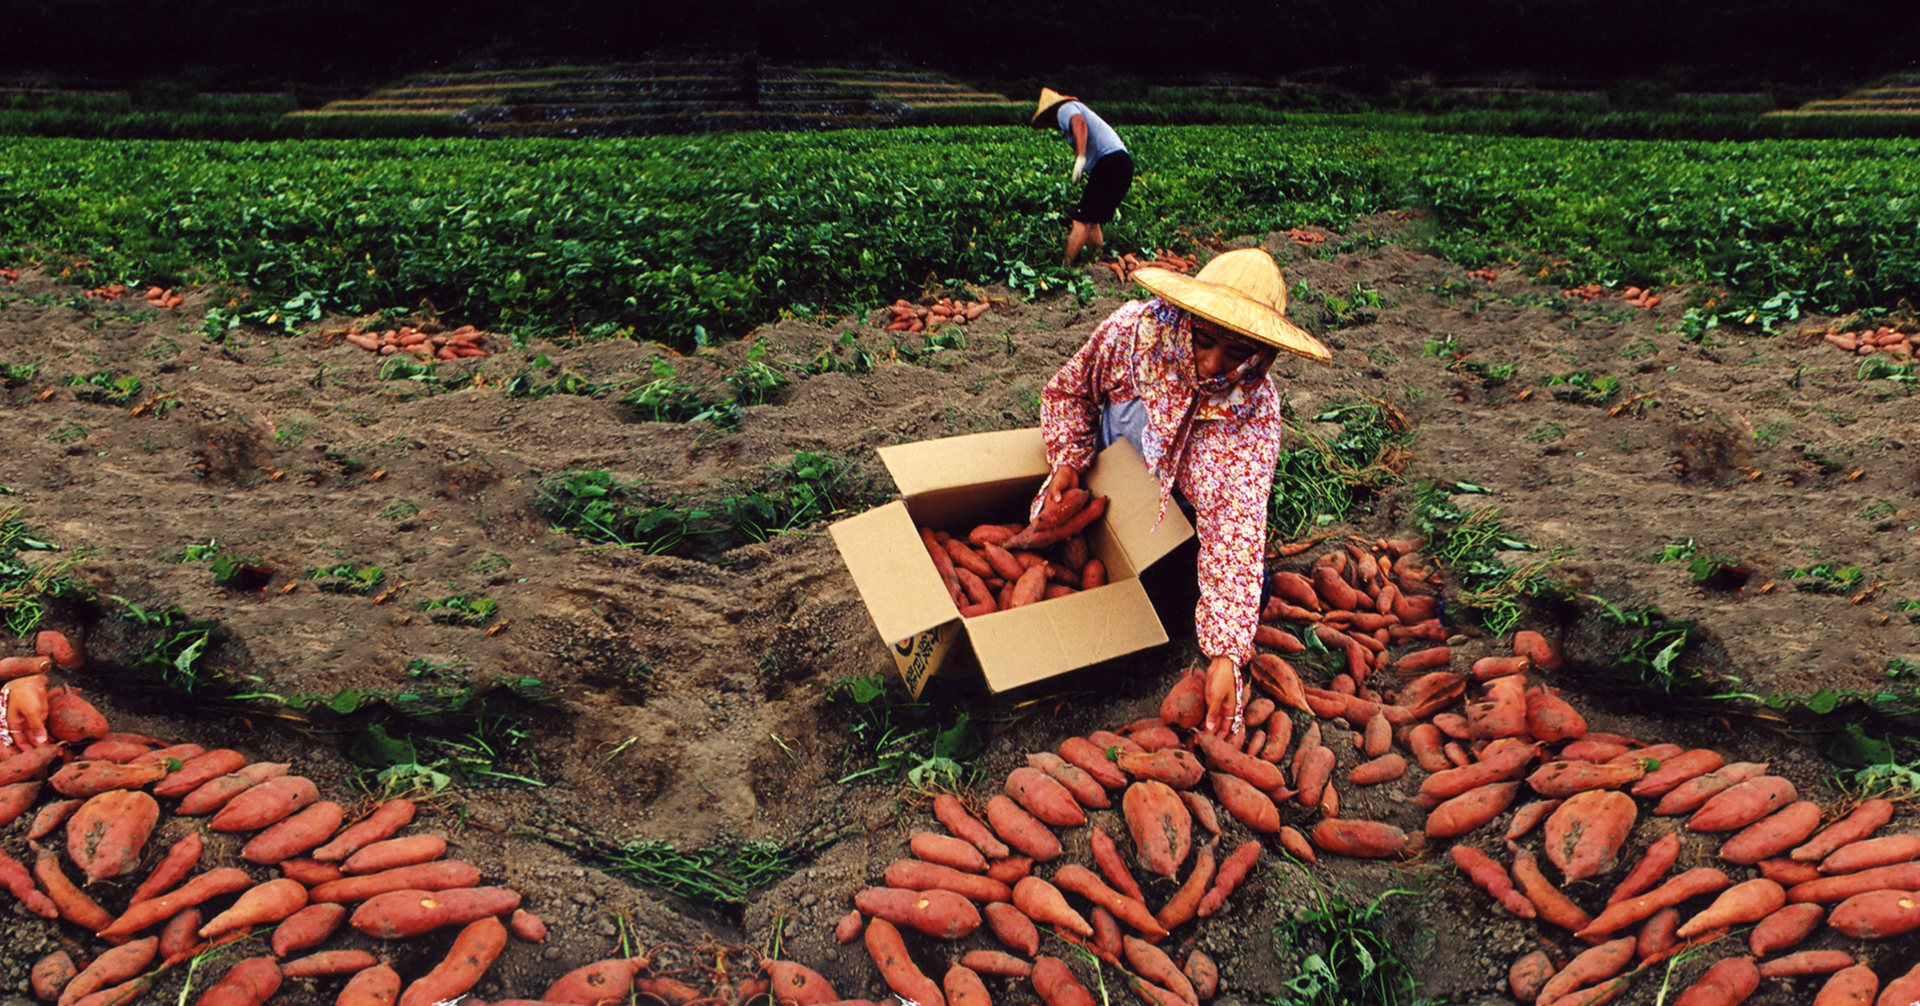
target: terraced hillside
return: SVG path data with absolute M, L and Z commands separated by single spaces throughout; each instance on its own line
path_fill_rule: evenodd
M 998 94 L 979 92 L 942 75 L 893 69 L 802 68 L 759 65 L 745 59 L 711 59 L 514 68 L 482 68 L 464 72 L 419 74 L 367 96 L 293 114 L 312 117 L 416 115 L 433 119 L 458 118 L 482 135 L 515 136 L 628 135 L 744 130 L 778 130 L 880 127 L 900 123 L 916 109 L 964 106 L 1005 107 L 1009 114 L 1025 106 Z
M 1879 117 L 1920 119 L 1920 76 L 1909 76 L 1885 81 L 1850 92 L 1841 98 L 1810 101 L 1796 109 L 1773 112 L 1768 115 L 1798 118 L 1811 118 L 1864 115 Z

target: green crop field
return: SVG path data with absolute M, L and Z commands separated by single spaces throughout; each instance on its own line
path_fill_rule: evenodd
M 1007 283 L 1023 291 L 1072 281 L 1051 267 L 1073 194 L 1057 139 L 1028 129 L 977 127 L 593 140 L 290 141 L 257 143 L 11 139 L 0 150 L 0 255 L 8 261 L 86 259 L 76 278 L 88 282 L 233 284 L 255 295 L 212 323 L 309 321 L 327 311 L 360 314 L 430 299 L 446 316 L 519 333 L 621 334 L 679 344 L 738 335 L 785 312 L 855 311 L 919 289 L 928 278 Z M 1557 283 L 1695 284 L 1705 289 L 1691 323 L 1772 325 L 1805 313 L 1888 309 L 1920 296 L 1920 141 L 1908 139 L 1709 142 L 1521 139 L 1343 128 L 1185 127 L 1129 130 L 1141 171 L 1120 220 L 1108 229 L 1109 249 L 1191 248 L 1201 241 L 1309 224 L 1343 228 L 1357 215 L 1412 206 L 1435 211 L 1434 245 L 1464 265 L 1508 260 Z

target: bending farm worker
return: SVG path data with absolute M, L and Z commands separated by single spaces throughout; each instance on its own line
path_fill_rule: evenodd
M 1266 586 L 1267 506 L 1283 432 L 1279 398 L 1268 371 L 1281 350 L 1327 363 L 1332 355 L 1317 339 L 1286 320 L 1286 282 L 1273 258 L 1262 249 L 1243 249 L 1219 255 L 1192 277 L 1149 266 L 1131 276 L 1156 297 L 1128 302 L 1097 325 L 1084 345 L 1049 381 L 1042 395 L 1042 426 L 1051 470 L 1041 497 L 1074 483 L 1100 450 L 1122 438 L 1131 443 L 1161 484 L 1160 517 L 1170 501 L 1188 513 L 1198 536 L 1196 631 L 1199 648 L 1208 657 L 1206 730 L 1228 736 L 1241 728 L 1242 670 L 1254 654 L 1253 638 Z
M 1075 152 L 1070 178 L 1077 184 L 1084 176 L 1088 181 L 1077 206 L 1073 209 L 1063 264 L 1070 266 L 1084 246 L 1091 244 L 1097 259 L 1104 242 L 1102 226 L 1113 219 L 1116 208 L 1129 190 L 1135 173 L 1133 161 L 1116 131 L 1078 99 L 1043 87 L 1037 109 L 1030 121 L 1035 128 L 1056 128 Z

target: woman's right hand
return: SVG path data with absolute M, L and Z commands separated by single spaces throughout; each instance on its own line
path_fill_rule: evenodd
M 1052 468 L 1046 489 L 1046 503 L 1057 505 L 1065 492 L 1078 487 L 1078 471 L 1061 464 Z

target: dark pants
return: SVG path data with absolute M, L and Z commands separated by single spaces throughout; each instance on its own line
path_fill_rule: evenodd
M 1130 188 L 1134 173 L 1134 164 L 1129 154 L 1123 150 L 1101 157 L 1089 172 L 1087 184 L 1078 205 L 1072 212 L 1071 219 L 1077 222 L 1103 226 L 1112 220 L 1115 210 Z

